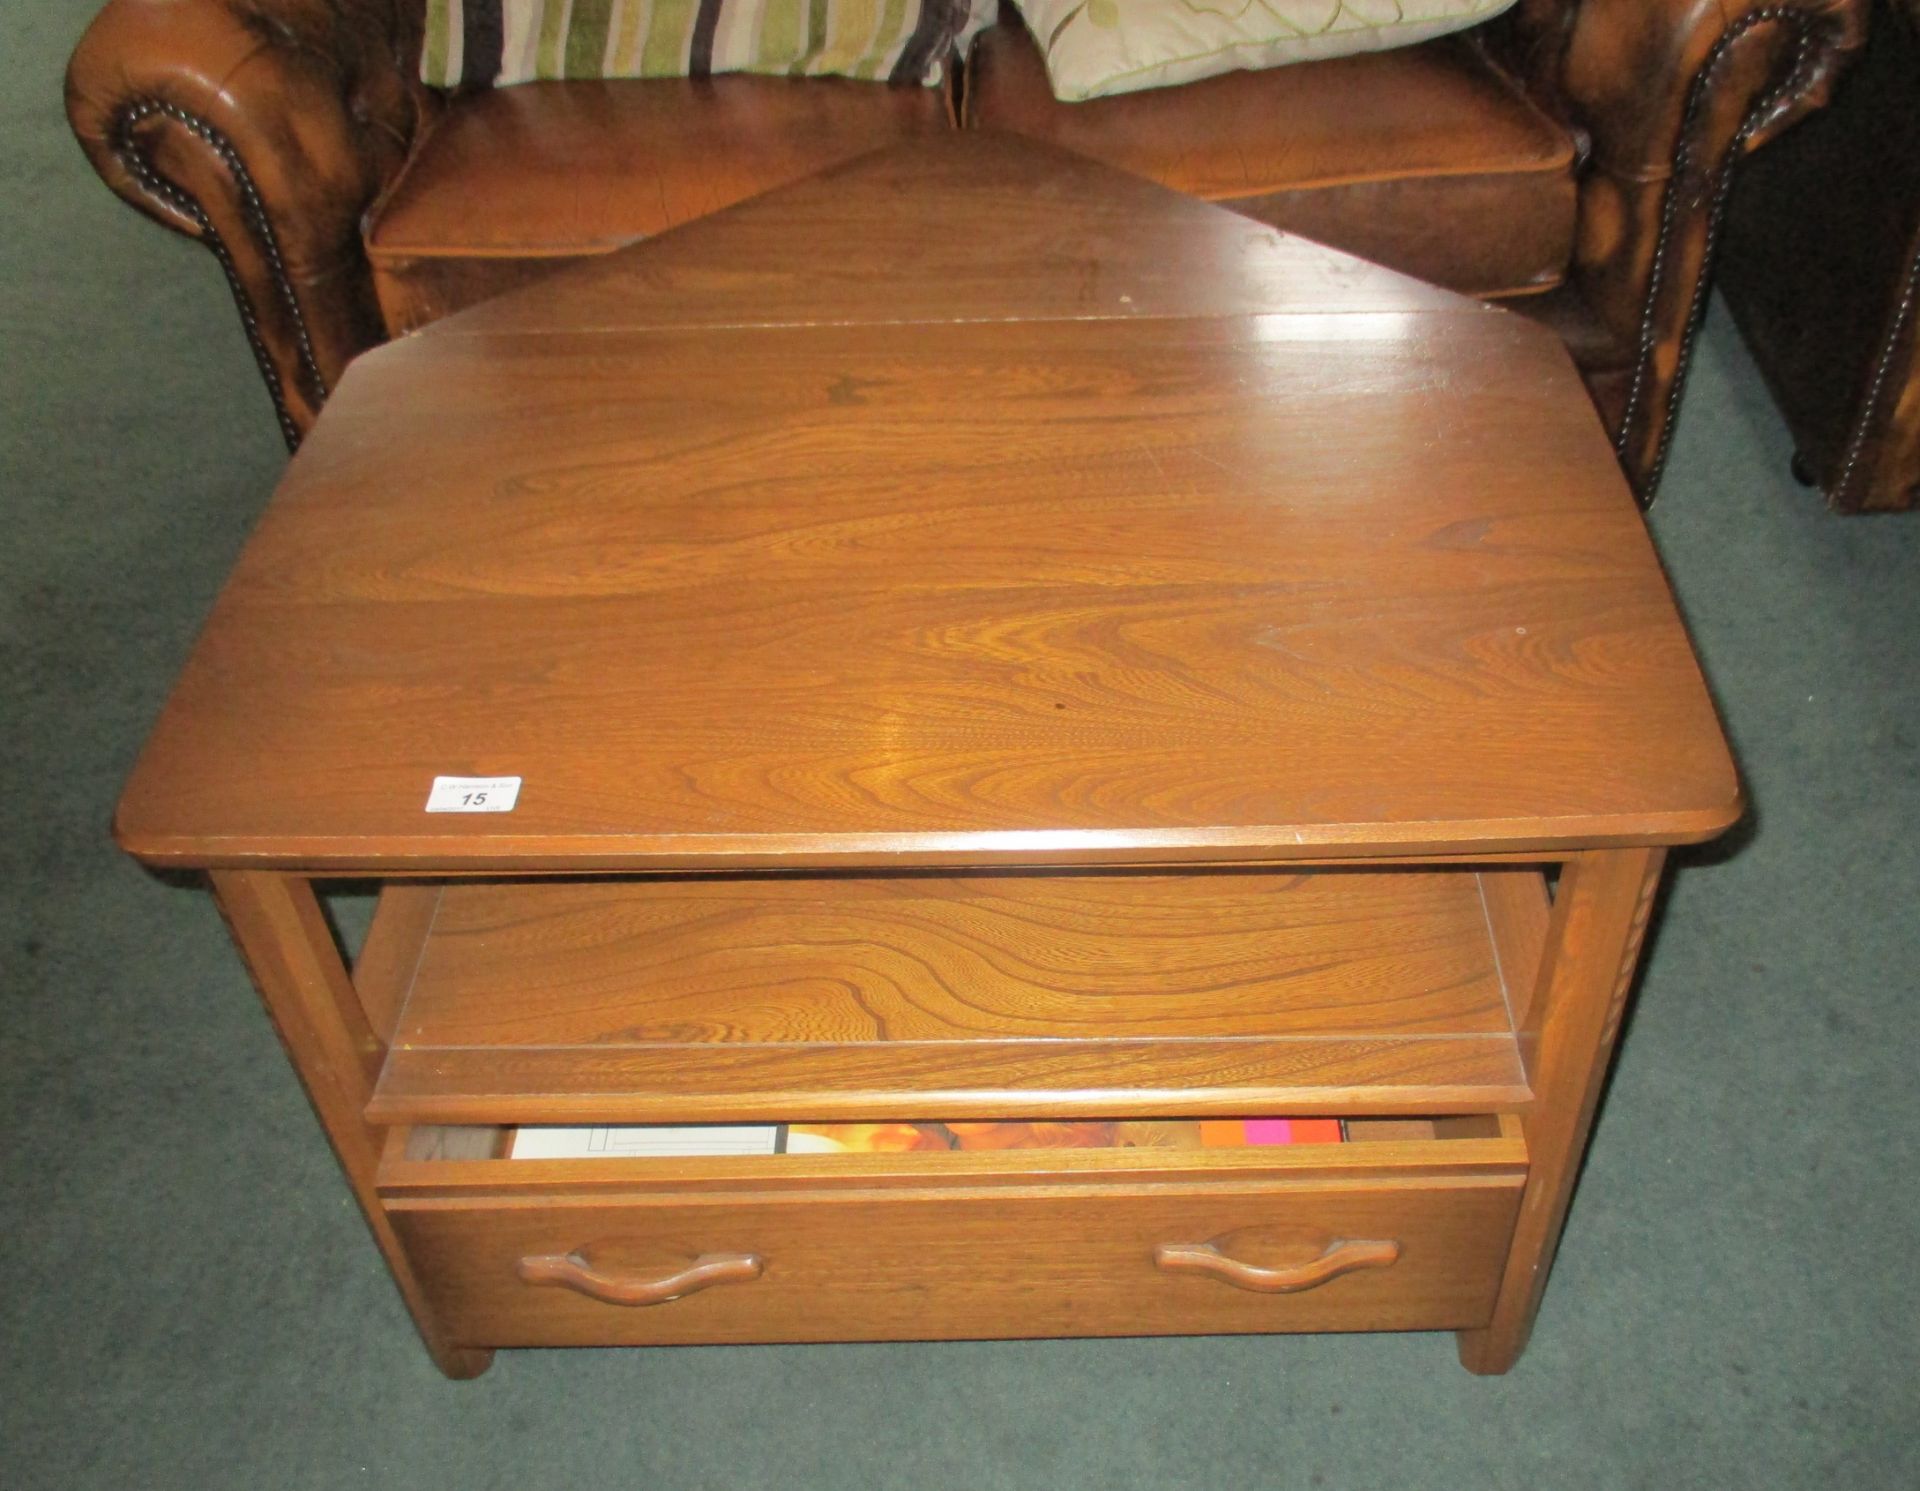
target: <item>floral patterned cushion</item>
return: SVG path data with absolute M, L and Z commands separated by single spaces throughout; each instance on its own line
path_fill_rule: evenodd
M 1507 9 L 1515 0 L 1019 0 L 1019 6 L 1042 50 L 1053 91 L 1064 102 L 1188 82 L 1224 72 L 1268 68 L 1291 63 L 1409 45 L 1477 24 Z

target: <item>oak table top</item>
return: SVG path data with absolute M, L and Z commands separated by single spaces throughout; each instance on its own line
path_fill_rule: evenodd
M 1740 789 L 1708 694 L 1646 531 L 1563 347 L 1543 328 L 1070 156 L 1011 140 L 966 135 L 880 153 L 456 317 L 355 361 L 252 536 L 133 775 L 115 821 L 121 844 L 150 863 L 395 872 L 1271 861 L 1528 852 L 1708 839 L 1740 814 Z M 512 813 L 426 814 L 438 775 L 521 777 Z

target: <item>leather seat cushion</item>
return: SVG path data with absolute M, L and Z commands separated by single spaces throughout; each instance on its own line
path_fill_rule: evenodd
M 1466 38 L 1447 38 L 1414 47 L 1221 76 L 1179 86 L 1067 104 L 1053 98 L 1038 48 L 1022 26 L 1005 22 L 982 34 L 971 55 L 966 94 L 966 124 L 1036 137 L 1448 288 L 1483 296 L 1527 294 L 1560 284 L 1571 259 L 1575 223 L 1574 148 L 1569 134 L 1534 106 Z
M 951 129 L 947 90 L 836 80 L 729 75 L 708 80 L 576 81 L 525 84 L 457 98 L 433 125 L 364 225 L 365 243 L 388 330 L 396 335 L 573 262 L 649 236 L 911 135 Z

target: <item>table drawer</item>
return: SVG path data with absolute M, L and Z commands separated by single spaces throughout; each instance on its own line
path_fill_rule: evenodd
M 1435 1328 L 1478 1325 L 1488 1318 L 1517 1208 L 1522 1176 L 1515 1174 L 1243 1183 L 804 1189 L 733 1193 L 424 1196 L 390 1200 L 387 1206 L 436 1310 L 457 1340 L 489 1345 L 626 1344 Z

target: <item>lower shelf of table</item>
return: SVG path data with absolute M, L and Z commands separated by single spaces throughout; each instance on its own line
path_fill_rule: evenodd
M 1512 1117 L 1441 1119 L 1429 1136 L 1266 1151 L 1083 1150 L 539 1161 L 408 1157 L 450 1151 L 403 1129 L 393 1133 L 380 1174 L 380 1199 L 449 1338 L 475 1346 L 652 1344 L 1451 1328 L 1485 1324 L 1498 1287 L 1526 1173 L 1526 1146 Z
M 376 1123 L 767 1122 L 801 1112 L 816 1120 L 979 1119 L 1014 1110 L 1033 1118 L 1275 1113 L 1469 1113 L 1519 1108 L 1532 1098 L 1518 1033 L 1548 921 L 1545 877 L 1533 867 L 1440 869 L 1231 869 L 627 878 L 398 886 L 383 897 L 362 997 L 392 1014 L 393 1041 L 367 1112 Z

